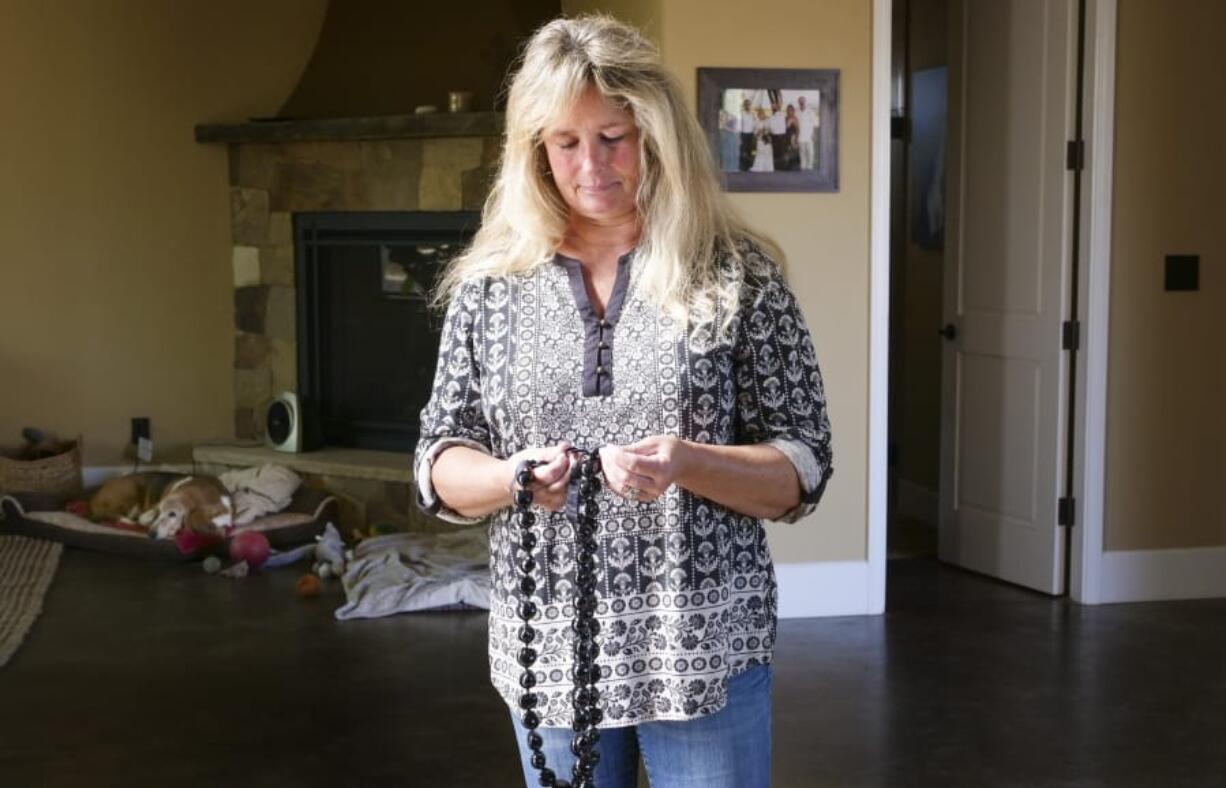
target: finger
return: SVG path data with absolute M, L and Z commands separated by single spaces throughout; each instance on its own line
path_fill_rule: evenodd
M 647 493 L 649 492 L 640 492 L 639 494 L 631 499 L 633 502 L 641 504 L 646 504 L 655 502 L 659 497 L 658 495 Z
M 555 480 L 558 469 L 557 457 L 534 468 L 534 486 L 539 489 L 547 486 Z
M 533 451 L 534 457 L 538 463 L 547 464 L 554 461 L 560 456 L 565 455 L 569 447 L 568 442 L 564 441 L 556 445 L 537 448 Z
M 606 473 L 611 482 L 630 483 L 625 480 L 633 478 L 637 475 L 635 471 L 637 466 L 638 456 L 631 454 L 620 448 L 612 448 L 604 462 Z
M 660 487 L 655 480 L 648 477 L 640 476 L 633 476 L 628 479 L 627 484 L 636 488 L 640 491 L 640 495 L 654 494 L 659 494 Z
M 642 463 L 647 459 L 644 455 L 637 454 L 624 450 L 620 450 L 613 455 L 614 464 L 618 467 L 629 473 L 638 473 Z
M 561 476 L 565 475 L 569 468 L 569 459 L 567 454 L 563 453 L 534 469 L 534 475 L 538 486 L 547 486 L 553 484 Z
M 631 467 L 628 468 L 629 471 L 640 476 L 653 478 L 658 478 L 664 473 L 666 464 L 664 460 L 654 455 L 637 455 L 631 454 L 627 455 L 632 461 Z
M 544 488 L 551 495 L 560 495 L 564 496 L 570 481 L 571 475 L 569 471 L 566 471 L 557 479 Z
M 618 467 L 620 479 L 617 481 L 622 487 L 629 486 L 633 486 L 641 489 L 646 488 L 653 488 L 657 486 L 656 481 L 657 476 L 644 471 L 651 470 L 644 466 L 636 463 L 634 468 Z M 656 472 L 658 475 L 658 468 Z
M 650 437 L 622 447 L 621 448 L 626 452 L 637 454 L 649 454 L 654 453 L 657 449 L 657 442 L 655 438 Z
M 658 498 L 663 492 L 659 485 L 649 479 L 641 478 L 637 479 L 631 478 L 620 489 L 620 493 L 623 497 L 640 502 L 650 502 Z
M 602 465 L 602 473 L 606 486 L 612 491 L 621 495 L 627 486 L 634 483 L 635 477 L 623 468 L 618 460 L 621 450 L 616 447 L 607 447 L 601 453 Z

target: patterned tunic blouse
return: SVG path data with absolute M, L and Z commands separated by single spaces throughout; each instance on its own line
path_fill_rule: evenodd
M 712 323 L 686 335 L 637 291 L 633 252 L 622 257 L 603 319 L 588 302 L 579 262 L 562 256 L 525 274 L 468 280 L 455 291 L 444 322 L 432 396 L 421 415 L 421 435 L 414 462 L 418 506 L 459 524 L 475 522 L 443 507 L 429 482 L 433 460 L 446 448 L 460 444 L 503 458 L 526 448 L 554 445 L 564 439 L 583 449 L 628 444 L 659 433 L 708 444 L 771 444 L 792 460 L 801 483 L 802 501 L 779 520 L 791 522 L 813 510 L 831 474 L 831 438 L 822 383 L 809 333 L 793 295 L 775 265 L 757 247 L 745 245 L 742 265 L 725 255 L 720 261 L 720 275 L 744 280 L 732 328 L 716 341 Z M 776 633 L 777 586 L 762 522 L 674 486 L 651 503 L 632 502 L 605 488 L 600 492 L 596 559 L 603 728 L 691 718 L 716 712 L 725 705 L 727 679 L 752 666 L 770 662 Z M 570 725 L 575 534 L 564 512 L 538 511 L 537 665 L 539 709 L 544 726 Z M 509 507 L 493 513 L 489 527 L 492 581 L 489 644 L 492 684 L 513 709 L 520 696 L 517 542 Z

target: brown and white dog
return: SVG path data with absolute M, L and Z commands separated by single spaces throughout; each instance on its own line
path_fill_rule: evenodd
M 187 476 L 175 482 L 166 489 L 156 507 L 144 513 L 140 519 L 141 524 L 149 528 L 151 537 L 163 539 L 172 538 L 185 527 L 204 536 L 224 537 L 233 528 L 233 504 L 231 496 L 225 487 L 216 477 L 205 475 Z
M 233 503 L 230 493 L 215 476 L 148 471 L 112 479 L 103 484 L 90 500 L 90 517 L 97 521 L 120 521 L 137 522 L 146 527 L 151 537 L 172 538 L 185 527 L 207 536 L 224 536 L 233 524 Z
M 135 523 L 147 511 L 156 506 L 167 488 L 186 476 L 182 473 L 147 471 L 106 480 L 89 500 L 89 517 L 95 521 L 125 521 Z

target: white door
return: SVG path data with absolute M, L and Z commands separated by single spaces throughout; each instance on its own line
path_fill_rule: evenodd
M 1075 135 L 1077 0 L 951 0 L 947 218 L 944 299 L 945 323 L 955 328 L 956 336 L 944 338 L 943 371 L 940 559 L 1051 594 L 1064 593 L 1065 538 L 1057 519 L 1057 502 L 1063 490 L 1068 390 L 1060 327 L 1069 312 L 1073 176 L 1066 168 L 1066 143 Z

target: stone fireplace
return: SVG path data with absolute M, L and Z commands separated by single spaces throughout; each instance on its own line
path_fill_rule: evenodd
M 239 440 L 262 440 L 264 433 L 264 414 L 273 397 L 283 391 L 299 391 L 298 301 L 295 275 L 294 214 L 323 212 L 438 212 L 479 211 L 485 199 L 500 146 L 501 116 L 494 113 L 472 113 L 462 116 L 416 116 L 238 124 L 233 126 L 202 126 L 197 129 L 198 141 L 228 143 L 234 294 L 234 433 Z
M 454 216 L 461 212 L 479 212 L 487 194 L 501 145 L 502 115 L 496 112 L 475 113 L 254 122 L 196 127 L 196 141 L 228 145 L 234 306 L 234 446 L 206 445 L 194 447 L 193 458 L 204 473 L 269 462 L 289 465 L 303 475 L 308 485 L 325 488 L 339 497 L 342 532 L 356 537 L 377 525 L 426 531 L 445 530 L 449 525 L 419 512 L 412 503 L 410 461 L 406 452 L 331 447 L 292 456 L 259 446 L 265 435 L 264 413 L 273 397 L 283 391 L 299 391 L 300 323 L 294 222 L 328 214 Z

